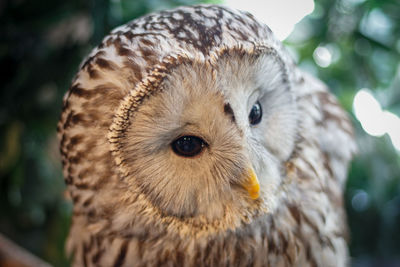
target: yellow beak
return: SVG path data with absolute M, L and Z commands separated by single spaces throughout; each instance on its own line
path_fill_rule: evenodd
M 247 171 L 245 183 L 244 182 L 243 187 L 247 190 L 249 194 L 252 199 L 256 199 L 259 197 L 259 193 L 260 187 L 257 177 L 253 169 L 251 168 Z

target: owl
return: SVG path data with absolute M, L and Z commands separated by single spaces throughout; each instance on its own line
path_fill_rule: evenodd
M 73 216 L 66 247 L 74 266 L 346 266 L 349 262 L 347 243 L 346 215 L 343 205 L 343 194 L 348 164 L 355 149 L 351 124 L 346 114 L 322 82 L 300 70 L 268 27 L 248 13 L 216 5 L 198 5 L 153 13 L 137 19 L 115 29 L 84 60 L 64 99 L 61 118 L 57 127 L 67 192 L 73 203 Z

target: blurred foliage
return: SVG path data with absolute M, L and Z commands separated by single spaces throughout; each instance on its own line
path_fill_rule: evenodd
M 0 95 L 0 231 L 24 247 L 56 266 L 68 266 L 63 248 L 70 222 L 71 206 L 63 197 L 64 184 L 62 176 L 55 129 L 61 109 L 62 98 L 82 59 L 111 29 L 136 17 L 153 11 L 197 2 L 186 0 L 105 0 L 37 1 L 15 0 L 0 2 L 0 56 L 2 79 Z M 285 42 L 301 67 L 318 76 L 327 83 L 351 115 L 354 94 L 361 88 L 369 88 L 385 109 L 400 115 L 400 4 L 398 0 L 316 0 L 314 12 L 298 24 L 294 32 Z M 346 204 L 352 239 L 351 250 L 354 266 L 383 266 L 382 263 L 400 265 L 400 153 L 394 149 L 387 135 L 379 138 L 367 135 L 352 114 L 359 147 L 359 154 L 352 164 L 346 192 Z M 330 65 L 322 67 L 316 53 L 320 47 L 328 50 L 332 56 Z

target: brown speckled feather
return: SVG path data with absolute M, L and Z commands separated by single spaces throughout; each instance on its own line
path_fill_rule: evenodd
M 72 224 L 67 245 L 75 266 L 346 266 L 348 262 L 346 218 L 342 197 L 348 164 L 355 149 L 351 125 L 345 113 L 323 83 L 297 69 L 281 45 L 273 36 L 268 27 L 259 22 L 250 14 L 215 5 L 200 5 L 159 12 L 145 16 L 113 30 L 82 64 L 66 96 L 58 129 L 65 181 L 74 206 Z M 197 159 L 177 158 L 169 148 L 171 140 L 186 132 L 195 133 L 208 141 L 208 147 Z M 240 186 L 242 173 L 250 163 L 260 181 L 260 198 L 252 200 Z M 247 116 L 254 95 L 258 95 L 265 114 L 259 127 L 249 127 Z

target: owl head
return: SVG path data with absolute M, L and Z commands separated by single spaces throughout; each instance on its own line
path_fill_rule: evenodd
M 274 209 L 282 190 L 282 178 L 285 174 L 285 163 L 292 154 L 296 144 L 298 115 L 293 89 L 296 85 L 296 71 L 287 54 L 268 28 L 249 14 L 218 6 L 199 5 L 151 14 L 133 21 L 112 31 L 84 62 L 64 100 L 64 110 L 59 125 L 59 132 L 66 182 L 76 210 L 87 214 L 93 228 L 99 229 L 111 221 L 114 228 L 127 231 L 150 224 L 162 227 L 185 229 L 189 232 L 195 228 L 232 229 Z

